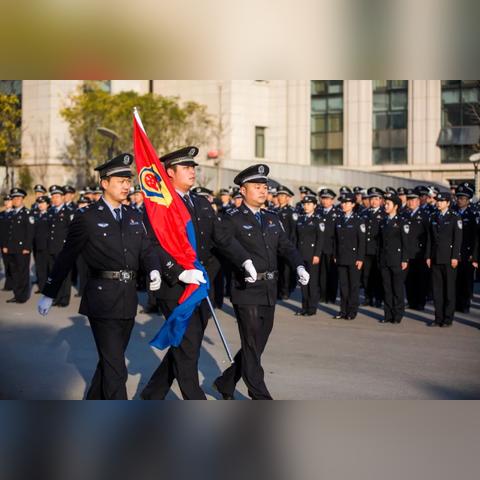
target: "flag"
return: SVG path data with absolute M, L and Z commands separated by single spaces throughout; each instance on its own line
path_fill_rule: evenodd
M 134 108 L 134 124 L 133 129 L 134 155 L 138 174 L 139 184 L 144 195 L 144 203 L 149 220 L 160 245 L 185 269 L 197 269 L 203 271 L 207 283 L 198 285 L 188 284 L 180 298 L 177 306 L 166 320 L 157 334 L 151 341 L 150 345 L 162 350 L 170 346 L 178 346 L 181 342 L 195 308 L 208 296 L 209 283 L 207 274 L 197 257 L 195 232 L 189 211 L 172 185 L 164 167 L 158 158 L 156 152 L 146 134 L 137 110 Z

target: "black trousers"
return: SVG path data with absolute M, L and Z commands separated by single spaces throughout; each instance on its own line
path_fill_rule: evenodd
M 71 276 L 67 275 L 66 279 L 64 281 L 61 286 L 57 295 L 53 303 L 55 305 L 67 306 L 70 302 L 71 288 Z M 49 274 L 53 269 L 57 255 L 49 254 L 48 266 L 48 270 Z
M 261 364 L 261 356 L 264 350 L 273 327 L 275 306 L 251 305 L 234 305 L 241 341 L 241 348 L 234 357 L 234 364 L 224 371 L 222 375 L 215 382 L 219 391 L 226 394 L 233 395 L 237 383 L 242 377 L 247 387 L 250 397 L 255 400 L 273 400 L 264 382 L 264 371 Z
M 288 262 L 284 258 L 279 258 L 278 261 L 279 276 L 278 285 L 278 298 L 289 297 L 295 288 L 296 284 L 295 277 L 295 273 Z
M 132 329 L 134 325 L 134 319 L 114 320 L 110 319 L 92 318 L 88 317 L 96 345 L 99 358 L 96 370 L 92 379 L 91 384 L 86 396 L 87 400 L 127 400 L 126 384 L 128 377 L 128 373 L 125 361 L 125 352 L 128 345 Z
M 34 251 L 35 270 L 37 279 L 38 288 L 41 292 L 45 285 L 48 275 L 48 271 L 49 255 L 47 250 L 43 250 L 41 251 Z
M 460 261 L 457 268 L 456 295 L 456 310 L 461 311 L 469 311 L 471 301 L 473 294 L 474 270 L 475 270 L 471 262 L 465 261 Z
M 404 295 L 404 287 L 405 271 L 401 270 L 401 266 L 381 266 L 381 274 L 384 290 L 384 317 L 385 321 L 395 323 L 400 323 L 403 317 L 405 308 Z
M 374 300 L 378 301 L 382 301 L 383 297 L 382 277 L 381 275 L 377 257 L 376 255 L 366 255 L 363 268 L 363 283 L 365 292 L 365 296 L 366 300 L 372 301 Z
M 359 302 L 359 291 L 361 274 L 361 270 L 358 270 L 355 265 L 337 265 L 340 290 L 340 312 L 345 315 L 352 315 L 357 314 Z
M 319 279 L 319 264 L 315 265 L 308 261 L 305 261 L 306 269 L 310 275 L 310 279 L 309 283 L 305 286 L 301 285 L 302 299 L 302 310 L 303 310 L 309 313 L 316 313 L 318 305 L 319 299 L 319 287 L 318 283 Z
M 77 284 L 78 294 L 82 297 L 88 278 L 88 273 L 89 271 L 88 266 L 81 254 L 77 259 L 76 263 L 77 267 Z
M 9 255 L 7 254 L 2 254 L 3 261 L 5 273 L 5 281 L 3 289 L 6 290 L 11 291 L 13 288 L 13 280 L 11 270 L 11 259 Z
M 201 345 L 208 320 L 208 312 L 205 300 L 195 311 L 192 316 L 182 341 L 178 347 L 170 347 L 162 360 L 160 365 L 155 371 L 141 395 L 144 399 L 155 400 L 164 399 L 170 389 L 174 380 L 176 378 L 184 400 L 205 400 L 206 396 L 199 384 L 198 371 L 198 362 Z M 160 308 L 166 319 L 177 305 L 177 301 L 160 301 Z
M 10 270 L 12 277 L 12 287 L 15 299 L 19 302 L 25 302 L 29 299 L 30 295 L 30 254 L 13 253 L 15 254 L 6 254 L 9 258 Z
M 426 303 L 429 286 L 429 281 L 430 271 L 426 263 L 425 259 L 410 259 L 406 280 L 406 294 L 408 303 L 411 308 L 424 308 Z
M 439 324 L 452 324 L 454 315 L 455 307 L 456 282 L 457 270 L 452 268 L 450 264 L 432 264 L 432 286 L 435 311 L 435 321 Z
M 334 304 L 336 301 L 338 286 L 338 273 L 336 264 L 335 264 L 333 255 L 322 254 L 319 269 L 319 285 L 320 301 L 324 303 L 330 303 Z

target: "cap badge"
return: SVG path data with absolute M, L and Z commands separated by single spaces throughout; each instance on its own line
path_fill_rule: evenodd
M 125 155 L 123 159 L 123 163 L 126 165 L 129 165 L 130 161 L 130 159 L 129 155 Z
M 262 175 L 265 173 L 265 169 L 263 165 L 260 165 L 258 168 L 258 172 L 261 176 Z

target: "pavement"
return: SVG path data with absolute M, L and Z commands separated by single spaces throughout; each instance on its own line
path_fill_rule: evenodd
M 269 389 L 274 399 L 480 399 L 480 285 L 476 283 L 476 293 L 470 314 L 457 314 L 452 328 L 428 328 L 427 323 L 432 319 L 433 307 L 429 303 L 425 312 L 407 311 L 401 325 L 379 324 L 383 310 L 371 307 L 361 307 L 359 316 L 353 321 L 336 320 L 331 317 L 339 307 L 321 304 L 317 315 L 310 317 L 295 317 L 294 312 L 300 308 L 300 294 L 298 288 L 289 301 L 282 301 L 277 304 L 274 328 L 262 360 Z M 79 298 L 73 296 L 68 308 L 53 307 L 47 318 L 36 313 L 36 305 L 39 295 L 33 295 L 25 305 L 8 304 L 4 301 L 11 297 L 11 292 L 0 291 L 0 399 L 83 399 L 96 365 L 97 355 L 87 318 L 78 314 Z M 147 344 L 162 325 L 162 316 L 139 313 L 126 355 L 129 372 L 127 388 L 129 397 L 135 400 L 165 353 L 152 348 Z M 218 399 L 219 395 L 211 387 L 212 382 L 229 364 L 214 323 L 209 321 L 199 361 L 200 381 L 209 399 Z M 239 336 L 231 304 L 227 301 L 222 310 L 216 311 L 234 355 L 239 347 Z M 246 400 L 248 394 L 241 380 L 235 397 Z M 176 382 L 167 399 L 182 398 Z M 145 294 L 140 294 L 141 303 L 146 302 Z

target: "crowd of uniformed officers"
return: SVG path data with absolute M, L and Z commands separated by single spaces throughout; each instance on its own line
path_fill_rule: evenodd
M 320 188 L 317 192 L 306 186 L 299 187 L 300 201 L 292 206 L 294 192 L 286 186 L 269 187 L 268 165 L 254 165 L 237 174 L 235 188 L 222 189 L 217 195 L 205 187 L 194 187 L 197 147 L 187 147 L 160 158 L 176 190 L 191 215 L 197 242 L 198 257 L 210 280 L 212 304 L 221 309 L 225 295 L 232 299 L 242 344 L 233 364 L 213 383 L 224 399 L 233 399 L 235 385 L 242 377 L 252 399 L 272 399 L 264 380 L 261 357 L 272 329 L 276 301 L 288 299 L 299 284 L 303 302 L 296 316 L 315 316 L 320 303 L 336 305 L 339 293 L 339 309 L 333 318 L 355 320 L 360 304 L 384 309 L 383 323 L 401 323 L 405 308 L 405 296 L 410 309 L 423 311 L 428 300 L 433 299 L 435 314 L 430 326 L 449 327 L 456 311 L 468 313 L 473 293 L 473 285 L 480 254 L 480 207 L 472 202 L 474 188 L 467 182 L 445 193 L 430 185 L 413 188 L 385 188 L 341 187 L 338 196 L 331 188 Z M 89 317 L 100 359 L 86 398 L 99 399 L 126 398 L 126 370 L 124 357 L 137 308 L 137 289 L 148 289 L 147 313 L 171 314 L 188 283 L 204 283 L 202 270 L 183 270 L 157 241 L 145 210 L 142 188 L 132 186 L 131 155 L 123 154 L 97 168 L 102 185 L 77 192 L 71 185 L 34 186 L 36 200 L 29 208 L 25 204 L 26 191 L 16 186 L 4 198 L 4 208 L 0 215 L 0 243 L 5 275 L 4 289 L 14 292 L 9 303 L 24 303 L 29 299 L 31 260 L 33 254 L 34 276 L 41 298 L 38 310 L 45 315 L 52 306 L 68 306 L 73 282 L 82 298 L 80 312 Z M 198 380 L 198 356 L 210 312 L 203 301 L 192 317 L 181 344 L 171 347 L 140 396 L 144 399 L 165 398 L 175 378 L 185 399 L 205 399 Z

